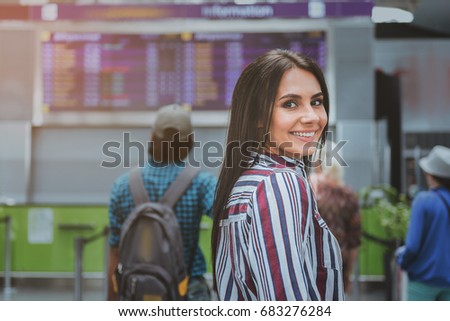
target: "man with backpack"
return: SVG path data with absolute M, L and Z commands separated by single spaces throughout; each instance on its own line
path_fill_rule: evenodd
M 189 113 L 178 105 L 167 105 L 159 110 L 152 130 L 148 161 L 143 168 L 134 169 L 117 178 L 112 188 L 109 210 L 109 220 L 110 232 L 109 239 L 108 300 L 211 300 L 208 284 L 202 275 L 206 272 L 206 261 L 198 244 L 201 215 L 211 215 L 217 178 L 207 171 L 200 171 L 187 164 L 186 159 L 193 146 L 193 131 Z

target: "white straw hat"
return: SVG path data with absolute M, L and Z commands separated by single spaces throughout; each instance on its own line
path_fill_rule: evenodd
M 419 164 L 423 171 L 434 176 L 442 178 L 450 178 L 450 149 L 444 146 L 436 145 L 431 151 L 428 156 L 424 157 L 425 158 L 420 159 Z

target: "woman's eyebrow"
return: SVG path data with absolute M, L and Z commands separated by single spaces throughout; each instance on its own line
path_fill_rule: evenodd
M 302 98 L 302 96 L 297 94 L 293 94 L 289 93 L 290 94 L 286 94 L 279 98 L 279 100 L 285 99 L 288 98 L 297 99 L 301 100 Z M 321 96 L 324 96 L 322 92 L 319 92 L 315 94 L 310 98 L 317 98 Z
M 319 92 L 315 94 L 310 98 L 317 98 L 325 95 L 321 92 Z

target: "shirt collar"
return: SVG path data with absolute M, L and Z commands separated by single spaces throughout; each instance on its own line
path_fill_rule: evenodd
M 184 167 L 186 166 L 184 161 L 178 162 L 159 162 L 155 161 L 149 154 L 148 159 L 148 166 L 153 167 L 164 167 L 173 166 Z
M 289 156 L 282 156 L 272 153 L 266 152 L 266 151 L 261 153 L 253 152 L 252 150 L 251 155 L 254 159 L 254 163 L 264 163 L 269 166 L 272 167 L 276 167 L 277 165 L 281 165 L 285 167 L 300 167 L 304 168 L 304 162 L 301 160 L 296 159 L 288 157 Z

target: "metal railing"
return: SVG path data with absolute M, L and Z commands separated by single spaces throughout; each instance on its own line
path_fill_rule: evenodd
M 5 241 L 4 262 L 4 292 L 5 298 L 8 297 L 12 290 L 11 285 L 11 217 L 7 215 L 1 218 L 0 219 L 0 223 L 5 223 Z
M 385 285 L 385 300 L 390 301 L 397 300 L 399 296 L 397 292 L 396 293 L 397 283 L 401 281 L 396 278 L 396 265 L 394 255 L 395 250 L 399 245 L 398 240 L 390 239 L 392 240 L 383 239 L 379 237 L 363 231 L 362 236 L 368 240 L 376 243 L 383 246 L 385 249 L 382 259 L 383 261 L 384 279 Z
M 86 238 L 80 237 L 75 238 L 75 268 L 74 291 L 74 300 L 81 301 L 82 299 L 83 268 L 82 264 L 83 260 L 83 254 L 84 246 L 89 243 L 94 241 L 102 237 L 105 237 L 105 246 L 104 244 L 105 252 L 105 256 L 104 271 L 105 275 L 104 282 L 104 292 L 106 297 L 107 280 L 108 256 L 108 251 L 107 236 L 109 232 L 109 228 L 105 227 L 102 231 L 92 236 Z

